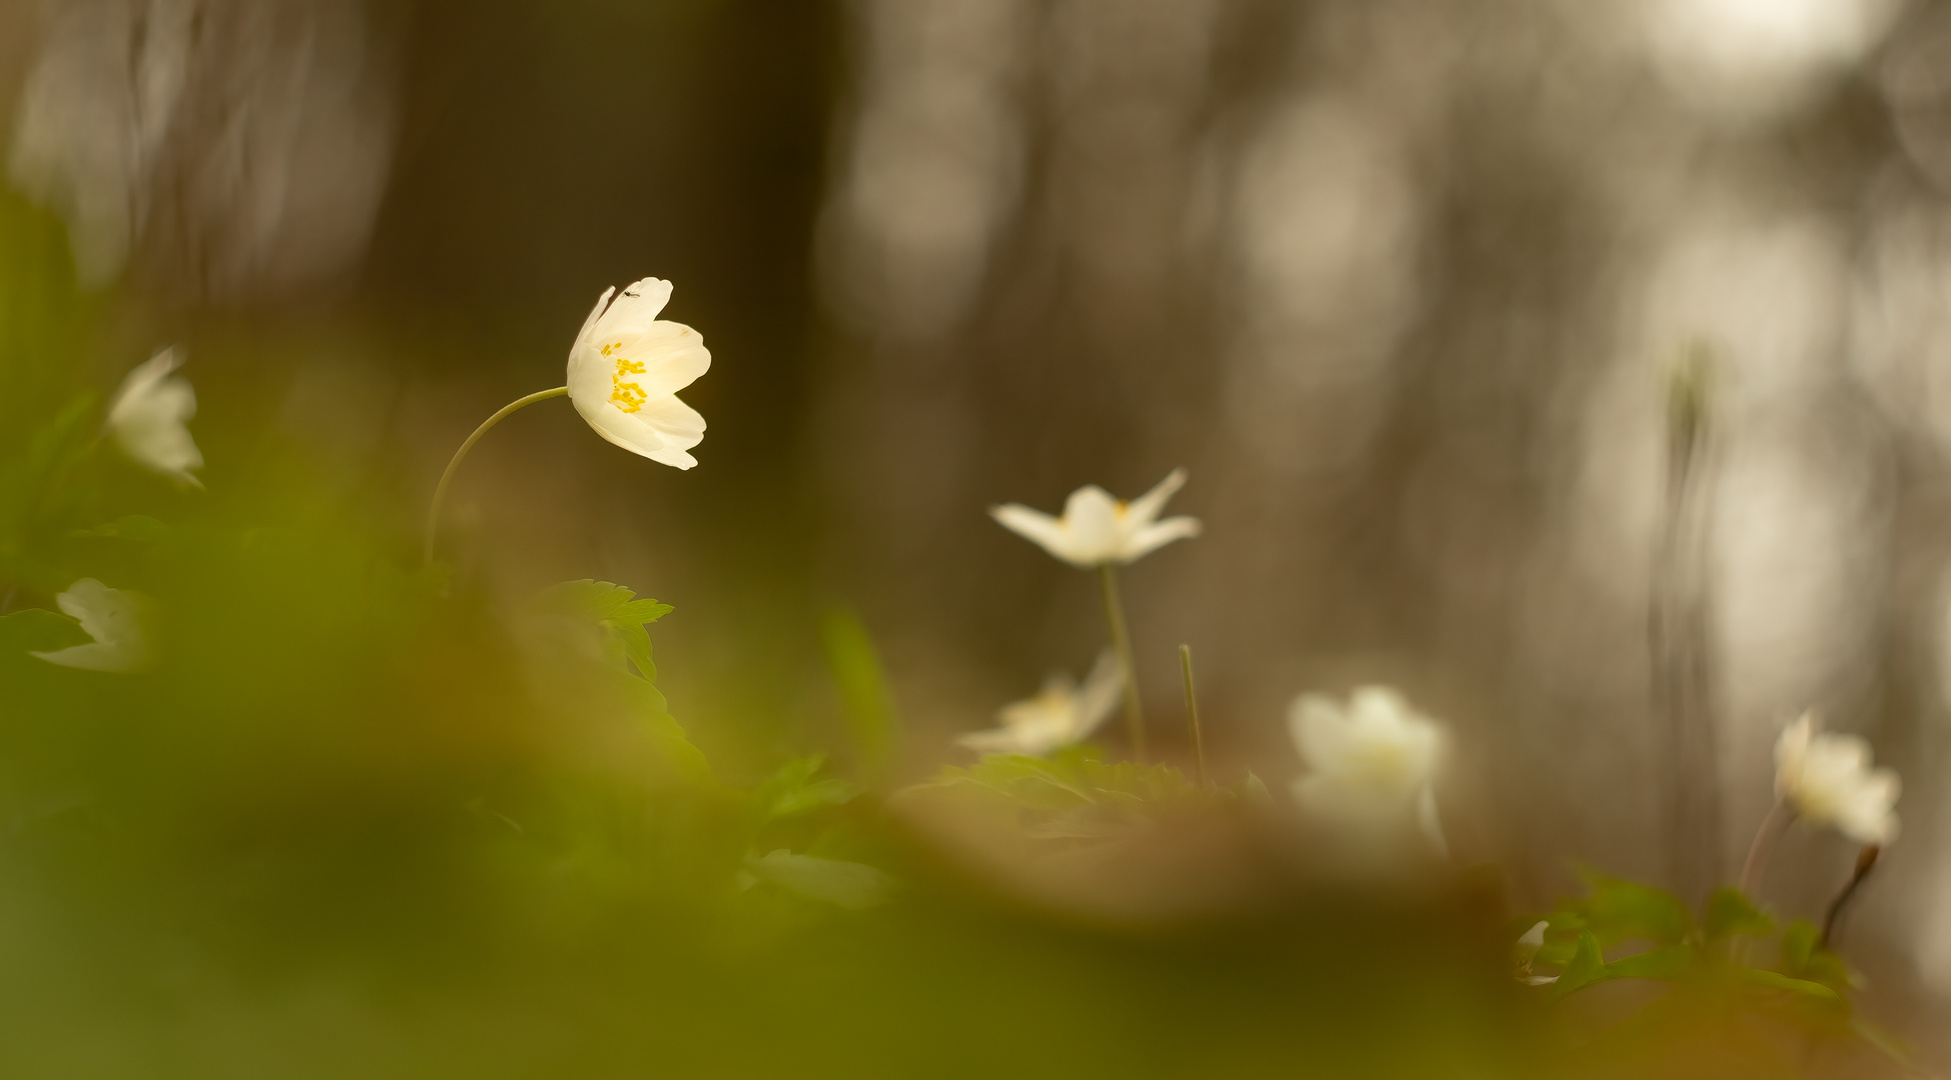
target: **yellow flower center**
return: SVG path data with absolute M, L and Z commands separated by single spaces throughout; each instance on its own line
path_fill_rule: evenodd
M 622 354 L 622 342 L 612 342 L 602 346 L 600 351 L 603 356 L 613 359 L 612 392 L 608 400 L 623 412 L 636 413 L 647 399 L 647 395 L 637 382 L 626 379 L 627 375 L 644 373 L 646 369 L 643 363 L 631 360 Z

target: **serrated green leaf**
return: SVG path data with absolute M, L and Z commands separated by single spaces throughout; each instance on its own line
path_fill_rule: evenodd
M 1764 936 L 1774 933 L 1774 922 L 1764 913 L 1755 908 L 1745 895 L 1733 888 L 1720 888 L 1708 898 L 1703 929 L 1707 939 L 1716 940 L 1735 934 Z
M 714 776 L 708 761 L 700 749 L 691 743 L 683 727 L 669 712 L 667 700 L 649 680 L 632 676 L 618 676 L 624 683 L 624 690 L 637 708 L 639 723 L 657 753 L 681 775 L 695 782 L 710 782 Z
M 842 609 L 829 610 L 822 624 L 822 640 L 830 674 L 838 690 L 844 717 L 854 743 L 856 756 L 864 783 L 875 784 L 884 776 L 895 751 L 899 735 L 897 715 L 882 663 L 866 628 L 857 615 Z
M 767 779 L 755 792 L 755 800 L 762 823 L 798 815 L 829 806 L 841 805 L 861 794 L 858 788 L 836 778 L 818 776 L 824 766 L 824 755 L 815 754 L 788 762 Z
M 552 602 L 594 621 L 604 632 L 607 647 L 614 649 L 619 658 L 628 660 L 642 677 L 652 682 L 656 680 L 650 640 L 644 624 L 656 621 L 674 609 L 650 598 L 636 599 L 633 591 L 616 583 L 580 579 L 559 584 L 548 590 L 546 595 Z

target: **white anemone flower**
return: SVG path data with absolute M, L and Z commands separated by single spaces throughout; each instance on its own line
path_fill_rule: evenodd
M 1855 842 L 1866 845 L 1886 845 L 1895 838 L 1899 825 L 1893 808 L 1901 789 L 1900 777 L 1890 768 L 1871 768 L 1872 752 L 1867 741 L 1856 735 L 1817 733 L 1814 717 L 1806 713 L 1785 729 L 1776 744 L 1777 794 L 1802 818 L 1814 826 L 1831 826 Z
M 1289 709 L 1289 731 L 1310 772 L 1292 782 L 1291 792 L 1304 809 L 1319 817 L 1359 826 L 1380 826 L 1412 818 L 1439 854 L 1447 852 L 1436 809 L 1432 782 L 1442 757 L 1444 738 L 1440 725 L 1416 712 L 1399 692 L 1387 687 L 1369 686 L 1355 690 L 1345 707 L 1331 698 L 1315 694 L 1302 694 Z
M 1187 515 L 1156 521 L 1167 500 L 1185 483 L 1186 471 L 1178 468 L 1142 497 L 1125 504 L 1094 484 L 1073 491 L 1067 500 L 1061 519 L 1016 503 L 992 507 L 991 514 L 1000 524 L 1042 546 L 1051 555 L 1081 568 L 1130 563 L 1175 540 L 1197 536 L 1201 530 L 1200 521 Z
M 57 650 L 30 652 L 33 656 L 61 666 L 108 672 L 126 673 L 139 670 L 149 663 L 149 650 L 139 615 L 141 601 L 137 594 L 109 587 L 90 577 L 77 581 L 55 598 L 60 610 L 79 622 L 82 630 L 93 638 L 93 642 Z
M 1536 956 L 1543 946 L 1546 932 L 1549 927 L 1549 921 L 1539 921 L 1518 938 L 1513 948 L 1517 968 L 1516 979 L 1530 986 L 1542 986 L 1556 983 L 1558 976 L 1533 975 L 1531 967 Z
M 143 467 L 171 478 L 183 486 L 203 487 L 191 470 L 203 468 L 204 460 L 185 424 L 196 415 L 195 392 L 187 380 L 171 373 L 183 362 L 177 349 L 167 347 L 128 373 L 109 405 L 106 423 L 107 432 L 128 457 Z
M 625 288 L 612 304 L 614 289 L 606 290 L 587 319 L 570 352 L 567 364 L 567 389 L 573 405 L 596 432 L 611 443 L 655 461 L 681 469 L 690 469 L 698 463 L 688 451 L 701 442 L 706 426 L 703 416 L 674 395 L 707 371 L 711 360 L 699 334 L 688 326 L 655 318 L 671 297 L 672 285 L 667 281 L 647 277 Z
M 1115 710 L 1123 684 L 1121 667 L 1114 653 L 1108 650 L 1102 653 L 1081 687 L 1066 673 L 1053 674 L 1035 697 L 1007 705 L 997 713 L 1001 727 L 968 734 L 958 739 L 959 745 L 985 753 L 1008 753 L 1039 756 L 1086 739 Z

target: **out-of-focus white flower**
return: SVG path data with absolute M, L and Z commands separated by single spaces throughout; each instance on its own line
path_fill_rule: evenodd
M 671 283 L 648 277 L 629 286 L 610 304 L 614 289 L 606 290 L 588 317 L 569 354 L 566 380 L 571 401 L 581 416 L 606 440 L 640 455 L 680 469 L 690 469 L 698 463 L 688 451 L 701 442 L 706 426 L 703 416 L 674 395 L 708 370 L 711 358 L 698 333 L 687 326 L 655 318 L 671 297 Z
M 1545 976 L 1532 974 L 1531 965 L 1543 945 L 1545 933 L 1549 926 L 1549 922 L 1540 920 L 1529 929 L 1514 943 L 1514 954 L 1516 962 L 1518 980 L 1530 986 L 1548 985 L 1557 981 L 1558 976 Z
M 1776 745 L 1777 793 L 1799 816 L 1814 826 L 1831 826 L 1854 841 L 1867 845 L 1886 845 L 1895 838 L 1899 825 L 1893 808 L 1901 790 L 1900 777 L 1890 768 L 1871 768 L 1872 750 L 1860 736 L 1818 733 L 1813 715 L 1805 713 L 1783 731 Z
M 1199 535 L 1201 522 L 1187 515 L 1156 521 L 1167 500 L 1186 482 L 1185 470 L 1178 468 L 1142 497 L 1126 504 L 1094 484 L 1075 490 L 1068 498 L 1061 519 L 1016 503 L 992 507 L 991 514 L 1000 524 L 1035 542 L 1056 557 L 1081 568 L 1131 562 L 1172 541 Z
M 57 665 L 99 671 L 124 673 L 136 671 L 146 666 L 149 660 L 147 640 L 139 618 L 140 599 L 136 594 L 111 588 L 92 578 L 85 578 L 77 581 L 55 598 L 60 610 L 78 621 L 82 630 L 94 638 L 92 642 L 58 650 L 33 652 L 29 654 Z
M 203 484 L 191 472 L 204 466 L 204 461 L 185 424 L 196 414 L 195 392 L 187 380 L 171 373 L 182 363 L 178 350 L 168 347 L 128 373 L 109 405 L 106 423 L 108 434 L 131 459 L 143 467 L 176 480 L 179 484 L 201 488 Z
M 1054 674 L 1035 697 L 1013 703 L 999 710 L 1000 727 L 961 736 L 958 744 L 980 752 L 1040 755 L 1085 739 L 1113 712 L 1123 686 L 1121 668 L 1114 653 L 1108 650 L 1101 654 L 1081 687 L 1066 673 Z
M 1295 700 L 1289 712 L 1290 733 L 1310 772 L 1294 781 L 1291 790 L 1298 802 L 1313 815 L 1355 824 L 1374 825 L 1413 819 L 1440 853 L 1445 848 L 1436 817 L 1432 782 L 1441 757 L 1444 734 L 1435 722 L 1415 712 L 1397 690 L 1373 686 L 1356 689 L 1345 708 L 1332 698 L 1306 693 Z

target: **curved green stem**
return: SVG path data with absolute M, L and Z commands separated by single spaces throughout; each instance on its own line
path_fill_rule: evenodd
M 567 385 L 527 395 L 503 407 L 476 428 L 455 453 L 441 476 L 432 499 L 426 523 L 424 547 L 424 562 L 429 564 L 433 561 L 438 521 L 447 490 L 457 469 L 471 449 L 490 429 L 515 411 L 542 400 L 567 395 L 569 391 Z
M 1124 676 L 1123 698 L 1128 740 L 1133 759 L 1142 762 L 1146 759 L 1146 732 L 1136 679 L 1132 648 L 1112 564 L 1104 563 L 1098 566 L 1103 600 L 1112 643 Z

